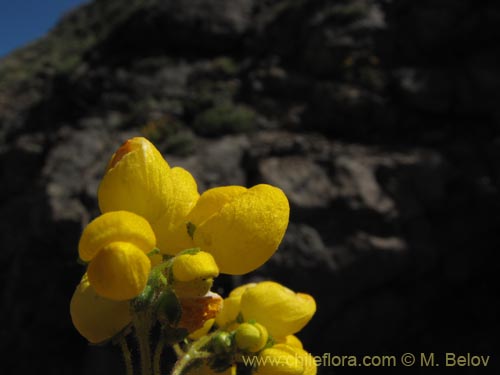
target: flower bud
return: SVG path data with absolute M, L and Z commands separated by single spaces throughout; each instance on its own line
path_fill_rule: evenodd
M 245 321 L 254 320 L 265 326 L 271 335 L 276 339 L 298 332 L 307 324 L 314 314 L 316 310 L 316 304 L 313 298 L 309 295 L 301 293 L 296 293 L 277 283 L 268 281 L 259 283 L 255 286 L 247 289 L 241 297 L 241 312 Z
M 265 327 L 258 323 L 250 324 L 252 323 L 244 323 L 239 325 L 235 332 L 235 339 L 237 347 L 242 350 L 250 352 L 256 352 L 262 349 L 266 345 L 268 338 L 268 333 Z
M 195 251 L 193 252 L 186 252 L 175 257 L 172 264 L 173 286 L 176 293 L 179 297 L 200 297 L 206 294 L 210 289 L 213 283 L 213 278 L 218 276 L 219 273 L 218 268 L 211 254 L 201 251 Z
M 88 280 L 87 274 L 85 274 L 75 291 L 72 297 L 70 305 L 70 311 L 72 322 L 81 335 L 85 337 L 90 343 L 99 343 L 111 338 L 117 334 L 127 326 L 132 321 L 129 309 L 129 301 L 115 301 L 107 299 L 98 295 L 90 284 Z

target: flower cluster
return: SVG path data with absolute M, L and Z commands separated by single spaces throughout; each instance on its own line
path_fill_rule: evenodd
M 75 328 L 91 343 L 119 342 L 127 352 L 126 336 L 134 329 L 141 355 L 142 374 L 159 373 L 161 352 L 164 344 L 173 345 L 180 357 L 172 372 L 177 374 L 222 372 L 227 371 L 234 373 L 246 354 L 262 359 L 280 357 L 306 358 L 309 354 L 303 350 L 300 342 L 293 334 L 301 330 L 314 314 L 316 307 L 312 296 L 294 292 L 275 282 L 244 285 L 233 290 L 226 299 L 211 291 L 213 281 L 219 274 L 242 275 L 258 268 L 270 258 L 279 246 L 288 225 L 289 207 L 287 198 L 279 188 L 264 184 L 248 188 L 240 186 L 226 186 L 209 189 L 200 195 L 195 180 L 187 170 L 177 167 L 171 168 L 156 148 L 144 138 L 138 137 L 126 141 L 111 158 L 98 190 L 98 203 L 102 214 L 88 224 L 81 235 L 78 247 L 79 258 L 86 266 L 86 270 L 72 297 L 70 311 Z M 251 367 L 258 374 L 315 374 L 316 368 L 308 361 L 266 361 L 261 365 Z M 149 335 L 152 329 L 160 329 L 159 342 L 152 367 Z M 133 374 L 132 364 L 127 362 L 127 374 Z

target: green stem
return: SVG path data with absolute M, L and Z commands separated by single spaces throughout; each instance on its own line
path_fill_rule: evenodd
M 208 344 L 211 338 L 211 335 L 203 337 L 199 340 L 194 342 L 184 354 L 177 360 L 171 373 L 171 375 L 184 375 L 186 370 L 197 362 L 206 359 L 210 358 L 213 354 L 209 352 L 203 351 L 203 347 Z
M 126 339 L 123 335 L 119 342 L 120 346 L 123 356 L 125 364 L 126 370 L 126 375 L 133 375 L 133 367 L 131 355 L 130 351 L 127 344 Z
M 151 366 L 151 356 L 150 341 L 151 319 L 150 313 L 147 311 L 145 312 L 139 312 L 135 314 L 134 319 L 134 323 L 136 336 L 140 353 L 141 363 L 141 375 L 152 375 Z
M 153 364 L 154 370 L 154 375 L 161 375 L 161 356 L 163 351 L 164 345 L 164 341 L 161 337 L 155 349 Z
M 185 354 L 183 350 L 178 343 L 177 343 L 172 346 L 172 347 L 177 357 L 178 358 L 182 357 Z

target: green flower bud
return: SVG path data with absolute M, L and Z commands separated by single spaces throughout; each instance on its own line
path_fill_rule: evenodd
M 268 333 L 265 327 L 258 323 L 244 323 L 239 325 L 235 332 L 235 336 L 236 346 L 240 349 L 246 351 L 253 352 L 257 352 L 261 350 L 266 344 L 268 340 Z

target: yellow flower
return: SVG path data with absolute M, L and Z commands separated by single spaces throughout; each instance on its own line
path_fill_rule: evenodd
M 308 353 L 302 349 L 284 344 L 277 344 L 272 347 L 264 349 L 259 355 L 260 359 L 256 374 L 261 375 L 316 375 L 317 367 L 313 357 Z
M 193 239 L 194 245 L 213 255 L 219 267 L 221 273 L 237 275 L 247 273 L 259 267 L 273 255 L 281 241 L 287 228 L 289 216 L 289 206 L 287 198 L 281 190 L 269 185 L 261 184 L 248 189 L 238 186 L 231 186 L 215 188 L 208 190 L 201 195 L 196 205 L 186 218 L 195 226 Z
M 108 164 L 107 171 L 100 184 L 98 191 L 99 207 L 103 213 L 112 211 L 123 210 L 133 212 L 147 219 L 150 223 L 155 222 L 163 215 L 169 202 L 169 198 L 172 194 L 172 188 L 169 178 L 170 167 L 161 154 L 149 141 L 141 137 L 136 137 L 126 141 L 115 153 Z
M 310 295 L 301 293 L 296 293 L 280 284 L 269 281 L 259 283 L 253 287 L 247 288 L 241 296 L 241 312 L 245 321 L 254 320 L 265 326 L 271 335 L 276 339 L 298 332 L 307 324 L 314 314 L 316 310 L 316 305 L 314 299 Z
M 266 345 L 268 338 L 268 333 L 265 327 L 258 323 L 244 323 L 239 325 L 235 331 L 235 341 L 238 348 L 250 352 L 256 352 L 262 349 Z
M 125 142 L 112 157 L 108 165 L 107 171 L 100 184 L 98 192 L 99 207 L 103 213 L 114 211 L 123 210 L 132 212 L 143 217 L 149 222 L 157 237 L 157 245 L 162 253 L 172 255 L 185 248 L 193 247 L 192 242 L 187 233 L 185 217 L 192 209 L 199 197 L 195 180 L 186 170 L 177 167 L 171 169 L 159 151 L 146 138 L 136 137 Z
M 151 262 L 147 255 L 155 246 L 155 235 L 147 221 L 138 215 L 125 211 L 114 211 L 102 215 L 93 220 L 83 231 L 79 244 L 79 255 L 82 260 L 89 262 L 88 271 L 88 278 L 90 283 L 99 295 L 114 300 L 127 300 L 135 297 L 145 288 L 151 267 Z
M 131 322 L 131 318 L 128 301 L 113 301 L 102 297 L 98 295 L 90 284 L 88 280 L 87 274 L 85 274 L 75 291 L 72 297 L 70 305 L 70 312 L 73 324 L 82 336 L 92 343 L 100 343 L 112 337 L 118 333 Z
M 249 283 L 236 288 L 230 293 L 228 297 L 224 299 L 223 308 L 215 318 L 216 324 L 220 327 L 225 327 L 230 324 L 235 322 L 240 311 L 241 296 L 247 288 L 252 287 L 256 285 L 255 283 Z
M 276 342 L 278 344 L 284 344 L 301 349 L 303 349 L 303 345 L 299 338 L 297 336 L 293 335 L 287 335 L 287 336 L 279 338 Z
M 176 293 L 179 297 L 193 297 L 205 295 L 210 289 L 213 283 L 213 278 L 218 276 L 219 272 L 218 268 L 211 254 L 201 251 L 185 252 L 179 255 L 174 258 L 172 266 L 173 282 L 173 286 Z

